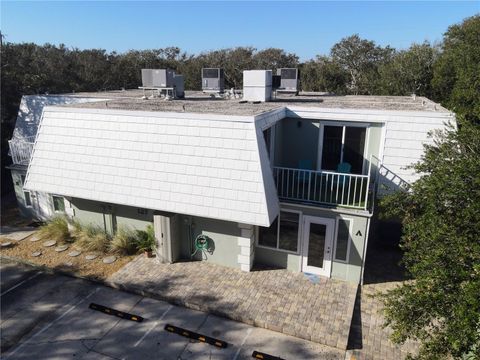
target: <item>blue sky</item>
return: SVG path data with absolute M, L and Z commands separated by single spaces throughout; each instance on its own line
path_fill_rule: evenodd
M 101 2 L 97 1 L 69 2 L 18 2 L 1 1 L 1 29 L 8 42 L 63 43 L 69 47 L 88 48 L 101 48 L 121 52 L 131 49 L 144 49 L 177 46 L 190 53 L 198 53 L 202 51 L 235 46 L 253 46 L 259 49 L 270 47 L 279 47 L 298 54 L 302 60 L 311 58 L 318 54 L 327 54 L 332 46 L 342 38 L 355 33 L 383 45 L 390 45 L 396 48 L 406 48 L 413 42 L 440 41 L 448 26 L 480 12 L 480 1 L 408 2 L 245 2 L 224 1 L 210 2 L 139 2 L 119 1 Z

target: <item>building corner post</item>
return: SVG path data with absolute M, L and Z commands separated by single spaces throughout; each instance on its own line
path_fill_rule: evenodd
M 240 229 L 241 233 L 237 240 L 240 252 L 237 256 L 237 261 L 240 268 L 243 271 L 249 272 L 252 269 L 254 258 L 255 228 L 253 225 L 241 224 L 239 222 L 238 226 Z

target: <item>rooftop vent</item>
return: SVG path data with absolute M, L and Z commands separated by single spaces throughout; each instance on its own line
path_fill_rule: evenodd
M 277 70 L 277 75 L 281 76 L 280 86 L 277 91 L 298 93 L 299 89 L 299 78 L 300 76 L 298 68 L 281 68 Z
M 220 68 L 202 68 L 202 88 L 203 92 L 215 92 L 224 93 L 224 70 Z
M 271 100 L 272 90 L 272 70 L 247 70 L 243 72 L 243 99 L 247 101 L 256 102 L 256 101 L 265 102 Z

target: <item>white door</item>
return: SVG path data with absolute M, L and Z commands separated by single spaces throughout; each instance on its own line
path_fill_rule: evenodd
M 331 267 L 333 237 L 335 220 L 331 219 L 308 216 L 304 216 L 302 254 L 302 271 L 319 275 L 330 277 Z
M 171 217 L 164 216 L 160 215 L 154 215 L 154 230 L 156 241 L 156 256 L 158 261 L 162 263 L 172 263 L 171 246 L 171 227 L 170 221 Z

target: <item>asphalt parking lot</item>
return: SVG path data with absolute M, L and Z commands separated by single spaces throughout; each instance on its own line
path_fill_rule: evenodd
M 0 264 L 1 278 L 1 350 L 3 359 L 221 359 L 253 359 L 251 353 L 255 350 L 288 359 L 345 359 L 345 352 L 293 337 L 169 304 L 164 302 L 117 290 L 88 281 L 67 276 L 47 274 L 30 267 L 2 259 Z M 229 345 L 224 349 L 189 339 L 163 330 L 167 323 L 225 341 Z M 91 302 L 141 316 L 146 319 L 142 322 L 130 321 L 89 309 Z

